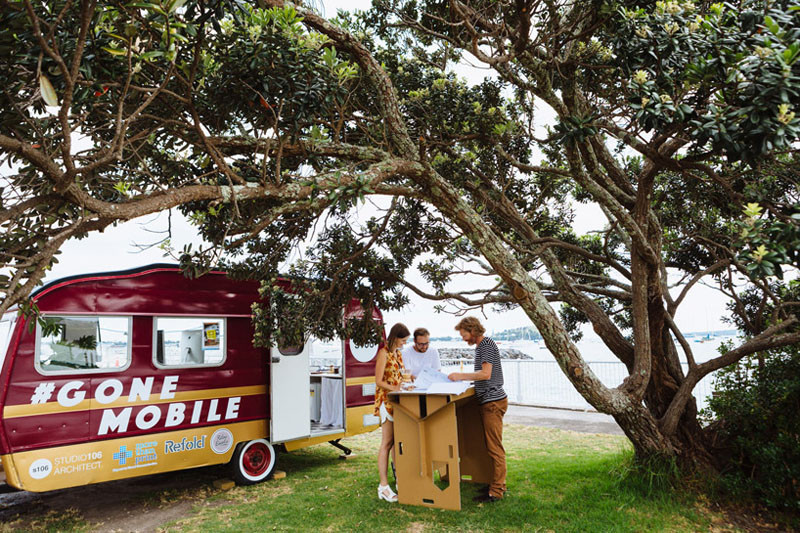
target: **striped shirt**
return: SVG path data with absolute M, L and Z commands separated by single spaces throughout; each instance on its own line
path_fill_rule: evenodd
M 500 400 L 507 397 L 503 387 L 504 383 L 499 350 L 492 338 L 484 337 L 480 343 L 476 348 L 474 367 L 475 372 L 481 371 L 483 363 L 490 363 L 492 366 L 492 372 L 489 380 L 477 380 L 474 382 L 475 394 L 480 404 L 484 404 L 490 402 Z

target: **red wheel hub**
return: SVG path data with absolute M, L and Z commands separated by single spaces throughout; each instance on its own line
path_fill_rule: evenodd
M 256 442 L 247 448 L 244 453 L 242 459 L 242 464 L 244 469 L 249 476 L 257 477 L 263 474 L 267 469 L 271 462 L 271 454 L 269 449 L 264 443 Z

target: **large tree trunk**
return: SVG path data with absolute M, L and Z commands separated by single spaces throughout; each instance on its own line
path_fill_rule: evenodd
M 666 438 L 659 429 L 656 421 L 645 405 L 635 403 L 630 397 L 620 392 L 621 397 L 617 408 L 611 414 L 633 445 L 637 458 L 644 460 L 656 457 L 670 458 L 676 457 L 679 451 L 671 440 Z
M 692 470 L 699 469 L 705 470 L 714 468 L 715 464 L 706 435 L 697 418 L 698 413 L 695 400 L 691 399 L 687 404 L 674 432 L 665 436 L 670 441 L 675 453 L 675 457 L 681 467 Z M 679 385 L 678 380 L 682 381 L 682 375 L 677 379 L 669 365 L 666 353 L 656 357 L 654 353 L 652 374 L 645 396 L 645 404 L 647 409 L 655 419 L 662 420 L 675 396 Z M 664 424 L 659 424 L 662 433 Z M 657 343 L 663 347 L 663 342 Z
M 626 397 L 617 408 L 607 413 L 613 416 L 633 445 L 637 457 L 641 462 L 648 463 L 654 459 L 670 459 L 675 461 L 678 466 L 687 471 L 706 470 L 714 470 L 716 466 L 706 434 L 697 419 L 697 410 L 694 400 L 688 403 L 685 411 L 679 422 L 675 432 L 670 435 L 665 434 L 660 427 L 659 420 L 655 413 L 664 412 L 669 404 L 667 398 L 674 396 L 669 394 L 670 390 L 674 391 L 671 377 L 667 376 L 666 381 L 660 370 L 654 369 L 648 389 L 648 397 L 643 404 L 637 404 L 631 397 Z
M 517 301 L 540 332 L 546 345 L 571 383 L 588 402 L 600 411 L 612 415 L 633 444 L 637 459 L 647 462 L 655 458 L 671 460 L 692 470 L 699 465 L 710 466 L 711 460 L 693 407 L 687 408 L 675 432 L 667 436 L 662 430 L 659 423 L 675 395 L 682 377 L 678 364 L 668 359 L 669 349 L 665 344 L 663 311 L 658 281 L 654 278 L 645 290 L 648 296 L 648 309 L 656 319 L 648 327 L 651 340 L 649 357 L 652 364 L 639 365 L 650 372 L 647 387 L 638 395 L 624 387 L 613 389 L 607 387 L 594 375 L 535 282 L 477 214 L 447 182 L 431 172 L 424 172 L 414 177 L 429 190 L 434 204 L 462 229 L 509 287 L 516 287 L 521 296 Z

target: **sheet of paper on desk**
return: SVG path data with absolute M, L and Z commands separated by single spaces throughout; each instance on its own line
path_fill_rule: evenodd
M 415 390 L 420 391 L 428 389 L 433 383 L 451 383 L 447 375 L 439 371 L 429 368 L 424 368 L 416 378 L 414 382 Z
M 463 394 L 471 385 L 471 383 L 463 381 L 452 382 L 448 380 L 448 383 L 441 382 L 433 383 L 428 387 L 426 392 L 429 394 Z

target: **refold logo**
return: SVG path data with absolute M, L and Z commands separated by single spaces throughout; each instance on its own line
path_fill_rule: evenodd
M 206 436 L 202 435 L 203 436 L 194 436 L 191 440 L 184 436 L 180 441 L 166 440 L 164 444 L 164 453 L 166 454 L 186 451 L 190 451 L 205 448 Z

